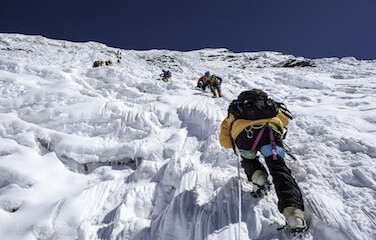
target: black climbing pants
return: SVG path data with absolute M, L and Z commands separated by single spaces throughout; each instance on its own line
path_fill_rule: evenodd
M 272 130 L 268 127 L 266 127 L 256 148 L 255 153 L 260 152 L 264 157 L 266 164 L 273 179 L 273 182 L 278 199 L 278 208 L 281 213 L 285 207 L 296 207 L 304 211 L 304 205 L 301 192 L 295 180 L 291 174 L 291 170 L 286 165 L 283 156 L 283 149 L 282 140 L 280 134 Z M 243 130 L 235 140 L 235 142 L 239 150 L 243 153 L 251 152 L 251 149 L 257 135 L 261 129 L 251 129 L 251 134 L 248 128 L 248 134 L 246 130 Z M 259 161 L 258 157 L 246 158 L 247 154 L 242 154 L 242 165 L 249 180 L 251 181 L 252 174 L 257 170 L 261 170 L 267 172 L 263 164 Z M 271 142 L 269 132 L 272 131 L 274 135 L 276 146 L 279 149 L 277 157 L 274 161 L 273 155 L 269 155 L 267 150 L 268 146 Z

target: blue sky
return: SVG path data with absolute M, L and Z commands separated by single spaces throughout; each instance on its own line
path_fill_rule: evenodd
M 2 0 L 0 4 L 0 32 L 12 33 L 35 34 L 57 39 L 64 39 L 74 41 L 98 41 L 108 45 L 125 49 L 163 49 L 186 50 L 205 48 L 224 47 L 236 52 L 270 50 L 314 58 L 336 56 L 354 56 L 361 59 L 376 59 L 376 0 L 220 0 L 93 0 L 89 1 L 71 0 L 60 1 L 44 0 Z

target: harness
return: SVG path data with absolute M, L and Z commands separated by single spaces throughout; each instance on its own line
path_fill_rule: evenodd
M 252 152 L 256 152 L 257 147 L 264 133 L 266 128 L 268 129 L 271 148 L 271 152 L 273 157 L 273 161 L 278 159 L 277 157 L 278 153 L 277 152 L 277 148 L 275 138 L 273 131 L 273 124 L 266 123 L 266 124 L 249 127 L 245 128 L 244 131 L 246 132 L 247 138 L 251 139 L 252 138 L 254 137 L 254 133 L 253 133 L 252 129 L 261 129 L 257 135 L 252 145 L 251 150 Z M 236 150 L 234 140 L 231 135 L 232 126 L 236 120 L 235 120 L 231 123 L 230 128 L 230 136 L 233 150 L 236 155 Z M 277 129 L 276 132 L 280 133 Z
M 251 151 L 255 152 L 263 134 L 264 134 L 265 128 L 268 128 L 269 134 L 270 144 L 264 146 L 260 149 L 261 153 L 269 156 L 273 155 L 273 160 L 277 160 L 277 154 L 284 158 L 285 148 L 284 144 L 280 147 L 276 145 L 275 135 L 273 131 L 281 135 L 281 140 L 285 134 L 283 130 L 288 130 L 285 128 L 283 129 L 279 126 L 273 123 L 264 123 L 266 124 L 255 125 L 251 125 L 244 129 L 246 133 L 247 138 L 252 139 L 254 136 L 252 129 L 261 129 L 256 137 L 256 138 L 252 145 Z M 278 108 L 284 116 L 291 120 L 293 119 L 292 113 L 290 112 L 284 104 L 280 102 L 276 102 L 278 106 Z M 237 153 L 234 140 L 231 135 L 233 124 L 239 119 L 235 119 L 235 120 L 231 122 L 230 129 L 229 128 L 230 134 L 231 143 L 233 150 L 236 155 Z M 287 151 L 287 154 L 290 155 L 289 151 Z
M 260 141 L 262 136 L 263 136 L 265 129 L 268 128 L 269 132 L 269 136 L 271 147 L 272 154 L 273 158 L 273 160 L 277 160 L 277 154 L 275 138 L 273 131 L 273 129 L 268 123 L 267 126 L 262 127 L 262 128 L 257 135 L 255 140 L 252 145 L 251 150 L 253 152 L 255 152 Z

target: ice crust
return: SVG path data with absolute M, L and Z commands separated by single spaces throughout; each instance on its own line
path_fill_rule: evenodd
M 69 239 L 92 240 L 98 239 L 113 240 L 197 240 L 238 239 L 237 161 L 231 150 L 221 148 L 218 137 L 221 120 L 226 116 L 229 102 L 243 90 L 258 88 L 266 90 L 274 99 L 285 102 L 295 116 L 290 126 L 286 141 L 299 161 L 286 160 L 303 192 L 307 211 L 316 216 L 311 229 L 313 239 L 376 239 L 376 142 L 376 61 L 363 61 L 352 58 L 313 59 L 316 67 L 298 68 L 278 68 L 278 63 L 296 57 L 275 52 L 235 53 L 225 49 L 208 49 L 186 52 L 162 50 L 137 51 L 116 49 L 94 42 L 78 43 L 14 34 L 0 34 L 0 238 L 8 240 L 62 240 Z M 251 198 L 243 172 L 241 239 L 285 239 L 283 234 L 276 229 L 285 222 L 276 205 L 278 199 L 273 191 L 268 197 L 257 200 Z M 219 99 L 210 98 L 212 94 L 195 89 L 196 81 L 207 70 L 222 77 L 224 98 Z M 92 69 L 93 61 L 110 59 L 116 63 L 115 54 L 119 50 L 123 54 L 121 63 Z M 157 80 L 162 69 L 170 69 L 174 75 L 169 83 Z

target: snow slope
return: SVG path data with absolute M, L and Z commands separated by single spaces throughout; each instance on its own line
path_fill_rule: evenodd
M 138 51 L 123 51 L 121 64 L 92 68 L 93 60 L 114 60 L 117 50 L 98 43 L 76 43 L 52 40 L 37 36 L 0 34 L 0 238 L 6 240 L 30 240 L 95 239 L 194 240 L 237 239 L 237 210 L 236 159 L 232 152 L 221 148 L 218 140 L 219 124 L 226 115 L 229 101 L 237 96 L 240 91 L 252 88 L 260 88 L 268 92 L 273 98 L 285 102 L 295 115 L 286 142 L 299 160 L 286 159 L 303 192 L 307 211 L 316 215 L 311 231 L 314 239 L 376 239 L 376 61 L 360 61 L 353 58 L 330 58 L 314 60 L 316 68 L 281 68 L 274 65 L 293 57 L 274 52 L 232 53 L 224 49 L 209 49 L 187 52 L 178 52 L 162 50 Z M 249 197 L 249 184 L 243 184 L 241 239 L 284 239 L 284 235 L 276 229 L 285 222 L 276 207 L 277 198 L 274 192 L 264 199 L 256 200 Z M 210 93 L 194 89 L 197 77 L 208 70 L 223 77 L 224 99 L 212 99 Z M 162 68 L 173 71 L 172 82 L 157 81 Z

